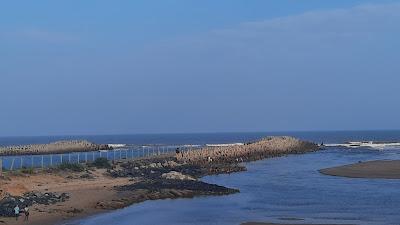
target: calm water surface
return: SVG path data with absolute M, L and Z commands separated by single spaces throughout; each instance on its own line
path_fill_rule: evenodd
M 105 214 L 99 215 L 71 223 L 82 225 L 150 225 L 159 224 L 174 225 L 201 224 L 236 225 L 246 221 L 288 222 L 288 219 L 298 218 L 303 220 L 295 221 L 291 220 L 290 223 L 303 223 L 307 222 L 318 223 L 385 224 L 397 224 L 400 219 L 400 180 L 368 179 L 357 179 L 326 176 L 319 173 L 318 169 L 362 161 L 380 159 L 400 159 L 400 149 L 380 151 L 364 149 L 355 150 L 331 149 L 313 153 L 276 158 L 246 164 L 248 171 L 229 175 L 205 176 L 204 181 L 240 189 L 241 193 L 227 196 L 205 197 L 199 197 L 192 199 L 164 200 L 149 201 Z

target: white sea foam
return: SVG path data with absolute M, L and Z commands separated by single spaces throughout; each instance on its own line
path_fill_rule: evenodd
M 326 147 L 336 147 L 355 148 L 368 148 L 382 150 L 387 149 L 400 148 L 400 142 L 381 142 L 365 141 L 359 142 L 361 141 L 352 141 L 354 142 L 349 142 L 341 144 L 325 144 Z
M 206 144 L 207 147 L 222 147 L 237 146 L 241 146 L 245 144 L 243 143 L 229 143 L 225 144 Z
M 108 144 L 109 147 L 114 148 L 121 148 L 126 147 L 126 144 Z

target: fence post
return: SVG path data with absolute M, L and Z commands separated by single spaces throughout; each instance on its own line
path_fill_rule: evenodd
M 52 168 L 53 164 L 53 158 L 51 154 L 50 156 L 50 165 Z
M 88 160 L 88 153 L 86 151 L 85 157 L 85 161 L 87 164 Z
M 23 157 L 21 155 L 20 160 L 20 169 L 24 168 L 23 167 Z
M 71 163 L 71 153 L 68 153 L 68 162 Z
M 2 166 L 3 162 L 2 164 L 2 158 L 0 158 L 0 177 L 4 176 L 3 175 L 3 164 Z
M 15 158 L 13 158 L 12 161 L 10 169 L 12 171 L 13 170 Z
M 44 166 L 44 156 L 42 154 L 41 161 L 41 167 L 43 170 Z
M 108 152 L 107 150 L 106 155 L 107 161 L 109 157 L 109 150 Z
M 122 150 L 120 150 L 119 153 L 119 158 L 121 161 L 122 157 Z
M 32 154 L 31 159 L 31 167 L 33 170 L 34 166 L 34 162 L 33 158 L 34 156 Z
M 95 160 L 95 154 L 96 153 L 92 152 L 93 163 Z

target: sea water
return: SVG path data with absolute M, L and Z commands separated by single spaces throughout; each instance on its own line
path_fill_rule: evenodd
M 166 145 L 171 145 L 198 144 L 202 145 L 209 144 L 242 143 L 255 140 L 266 136 L 275 135 L 286 135 L 296 137 L 302 139 L 319 143 L 342 143 L 350 141 L 400 141 L 400 130 L 384 130 L 380 131 L 323 131 L 301 132 L 254 132 L 212 133 L 165 134 L 144 134 L 122 135 L 80 135 L 58 136 L 46 136 L 24 137 L 0 137 L 0 146 L 35 144 L 42 144 L 62 140 L 70 140 L 85 139 L 100 144 L 116 144 L 139 145 L 157 144 Z

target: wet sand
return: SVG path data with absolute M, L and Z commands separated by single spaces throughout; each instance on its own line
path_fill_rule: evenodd
M 326 175 L 346 177 L 353 178 L 370 178 L 393 179 L 400 179 L 400 160 L 377 160 L 373 161 L 363 162 L 347 165 L 329 168 L 319 170 L 319 172 Z

